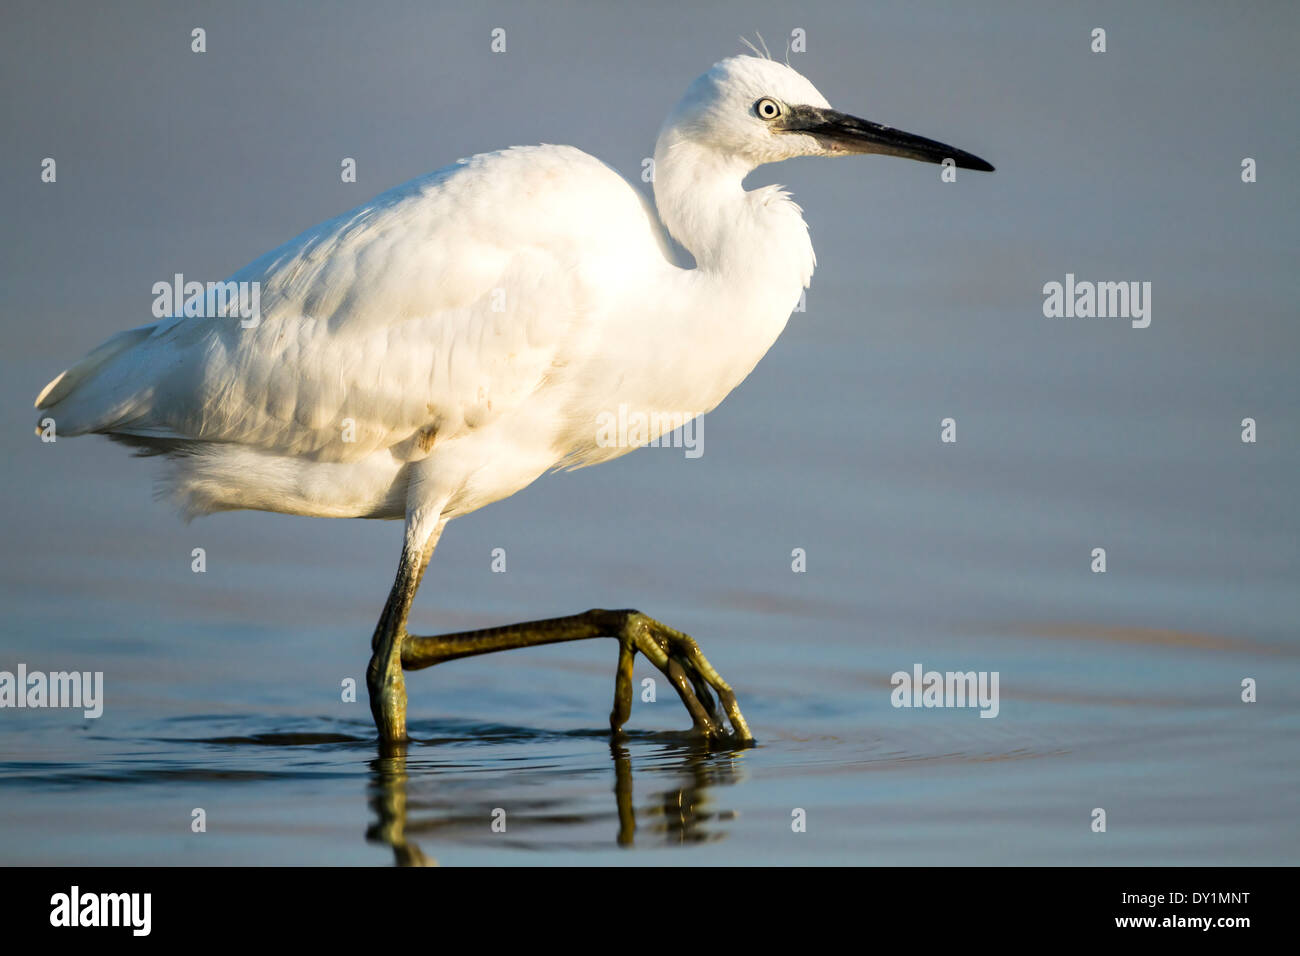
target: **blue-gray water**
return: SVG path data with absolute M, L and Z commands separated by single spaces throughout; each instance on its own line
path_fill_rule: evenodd
M 472 13 L 423 4 L 191 7 L 10 3 L 2 16 L 4 257 L 0 283 L 0 411 L 5 428 L 0 669 L 104 671 L 107 703 L 98 721 L 59 710 L 0 710 L 0 863 L 392 863 L 394 854 L 465 863 L 862 863 L 1237 864 L 1297 862 L 1298 612 L 1296 238 L 1296 9 L 1287 5 L 1103 5 L 1056 13 L 1031 4 L 720 6 L 670 15 L 654 8 L 476 6 Z M 408 676 L 414 744 L 403 765 L 377 760 L 366 703 L 341 701 L 342 680 L 363 681 L 370 634 L 394 572 L 401 534 L 394 524 L 233 513 L 185 525 L 150 500 L 151 466 L 96 438 L 40 443 L 30 402 L 45 381 L 113 331 L 147 321 L 153 283 L 179 273 L 216 280 L 305 227 L 455 157 L 522 141 L 574 142 L 636 178 L 664 113 L 693 77 L 758 28 L 777 53 L 792 28 L 806 29 L 809 49 L 790 58 L 840 108 L 969 148 L 999 168 L 943 185 L 935 167 L 884 159 L 800 161 L 758 171 L 751 182 L 786 182 L 805 209 L 820 261 L 806 307 L 750 379 L 705 421 L 703 457 L 649 448 L 599 468 L 555 476 L 449 527 L 416 603 L 411 629 L 427 633 L 603 607 L 636 606 L 693 635 L 738 692 L 759 746 L 707 752 L 681 734 L 687 715 L 662 679 L 656 703 L 635 703 L 627 741 L 612 748 L 605 732 L 616 655 L 613 641 L 585 642 L 455 662 Z M 1000 715 L 891 707 L 889 676 L 914 666 L 1000 673 Z M 1152 282 L 1153 323 L 1043 317 L 1041 286 L 1066 277 Z M 339 183 L 340 157 L 357 157 L 360 183 Z M 508 53 L 489 54 L 490 29 L 508 30 Z M 207 28 L 209 53 L 189 52 L 192 27 Z M 39 182 L 43 157 L 58 159 L 58 182 Z M 1107 28 L 1107 53 L 1087 49 L 1095 26 Z M 1259 182 L 1240 182 L 1246 156 L 1258 160 Z M 957 443 L 939 442 L 944 417 L 957 420 Z M 1239 440 L 1244 417 L 1258 422 L 1258 442 Z M 491 572 L 492 549 L 506 549 L 507 573 Z M 1241 701 L 1244 678 L 1258 681 L 1258 702 Z M 1090 570 L 1095 547 L 1106 548 L 1107 573 Z M 1094 807 L 1107 811 L 1106 833 L 1091 832 Z M 193 809 L 206 811 L 206 833 L 190 832 Z M 191 571 L 193 548 L 206 550 L 207 572 Z

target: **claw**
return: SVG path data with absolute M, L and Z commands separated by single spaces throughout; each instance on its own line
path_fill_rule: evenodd
M 648 660 L 667 677 L 678 693 L 693 720 L 695 730 L 710 739 L 732 736 L 743 742 L 751 742 L 753 738 L 730 687 L 706 659 L 693 639 L 637 611 L 626 611 L 619 638 L 632 641 Z M 727 734 L 710 688 L 717 693 L 731 725 L 731 733 Z

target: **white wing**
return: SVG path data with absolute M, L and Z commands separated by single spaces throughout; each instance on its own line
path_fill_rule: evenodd
M 522 402 L 557 369 L 580 359 L 593 338 L 584 329 L 597 318 L 603 267 L 615 261 L 665 260 L 669 255 L 653 215 L 626 182 L 597 160 L 571 147 L 539 146 L 483 154 L 417 179 L 306 232 L 232 276 L 230 281 L 259 283 L 262 313 L 257 327 L 243 328 L 238 318 L 172 318 L 118 335 L 46 387 L 36 404 L 54 416 L 61 434 L 100 432 L 164 446 L 173 441 L 228 442 L 317 461 L 354 461 L 385 448 L 404 461 L 423 457 L 432 443 L 483 426 Z

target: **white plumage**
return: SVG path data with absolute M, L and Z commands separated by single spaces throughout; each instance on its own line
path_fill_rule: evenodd
M 553 467 L 595 464 L 631 450 L 598 442 L 598 420 L 624 406 L 657 422 L 711 410 L 748 374 L 778 336 L 813 271 L 814 255 L 799 208 L 776 186 L 746 192 L 741 181 L 755 166 L 796 156 L 883 152 L 980 168 L 992 167 L 959 150 L 834 112 L 813 85 L 789 67 L 758 57 L 732 57 L 699 78 L 666 121 L 656 145 L 654 190 L 658 216 L 633 188 L 601 162 L 570 146 L 535 146 L 476 156 L 396 188 L 299 236 L 229 277 L 261 286 L 260 322 L 247 329 L 237 316 L 169 318 L 119 334 L 46 386 L 36 402 L 62 435 L 102 433 L 168 459 L 164 489 L 187 516 L 245 508 L 327 517 L 405 518 L 407 526 L 402 567 L 376 638 L 371 680 L 372 707 L 385 737 L 404 736 L 405 693 L 399 688 L 405 612 L 445 521 L 516 492 Z M 674 262 L 663 227 L 693 255 L 693 269 Z M 401 721 L 392 709 L 400 689 Z
M 403 518 L 414 481 L 430 499 L 446 498 L 445 517 L 463 514 L 517 491 L 553 466 L 593 464 L 631 449 L 596 446 L 596 417 L 621 405 L 648 413 L 708 412 L 748 373 L 778 335 L 812 271 L 812 252 L 798 208 L 776 189 L 744 193 L 739 182 L 748 168 L 731 170 L 726 218 L 699 216 L 692 206 L 722 182 L 690 183 L 692 208 L 681 211 L 677 238 L 711 271 L 707 278 L 675 265 L 656 218 L 636 191 L 603 163 L 570 146 L 536 146 L 480 155 L 417 179 L 304 233 L 231 276 L 229 281 L 261 283 L 261 322 L 245 329 L 237 318 L 173 317 L 120 335 L 48 386 L 36 404 L 54 417 L 59 434 L 105 433 L 173 454 L 165 488 L 188 516 L 245 507 L 317 516 Z M 669 131 L 658 152 L 657 192 L 686 178 L 673 167 L 692 160 L 691 142 Z M 771 238 L 729 259 L 700 244 L 721 226 Z M 803 80 L 780 64 L 745 56 L 726 65 L 729 72 Z

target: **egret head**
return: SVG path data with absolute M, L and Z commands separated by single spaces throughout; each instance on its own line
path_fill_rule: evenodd
M 938 163 L 950 158 L 958 167 L 992 172 L 993 166 L 968 152 L 834 110 L 812 83 L 792 68 L 774 60 L 742 55 L 722 60 L 691 84 L 665 125 L 665 134 L 674 142 L 686 141 L 735 158 L 751 167 L 801 156 L 834 156 L 875 153 Z

